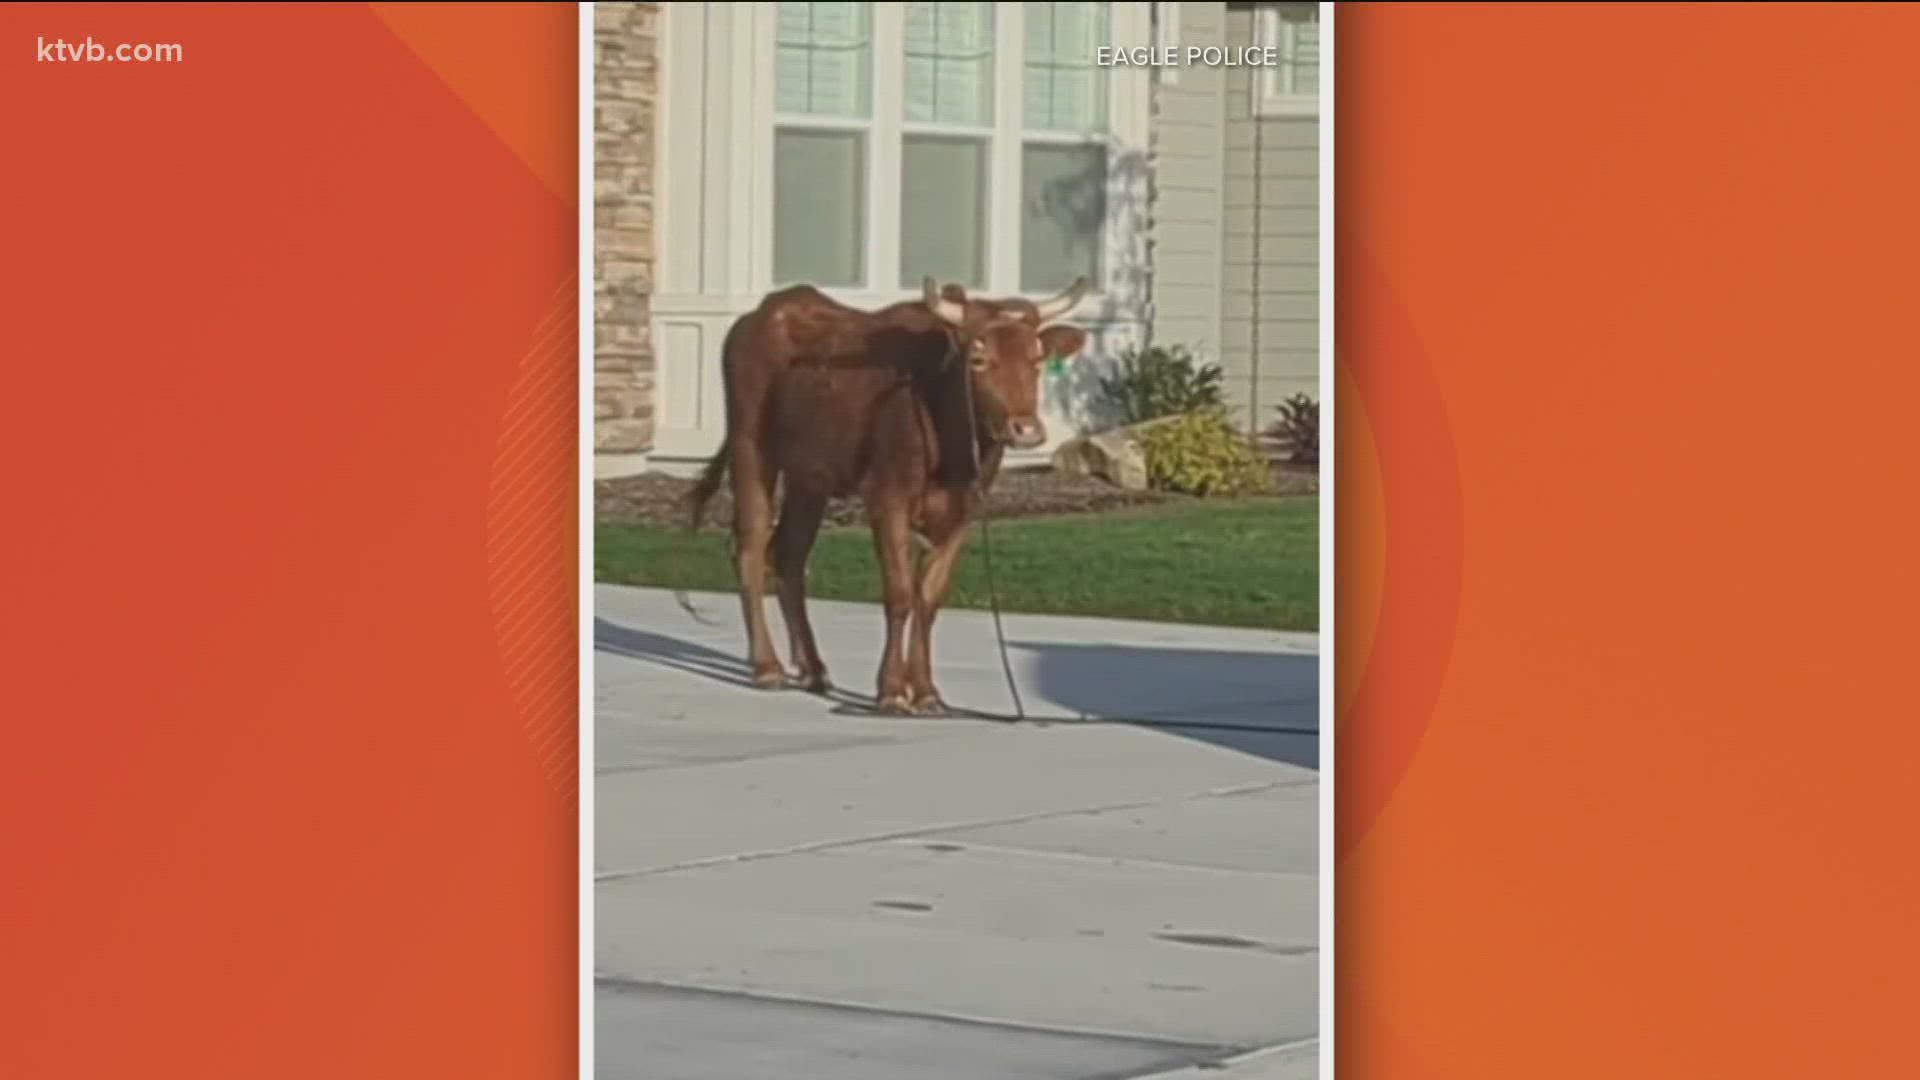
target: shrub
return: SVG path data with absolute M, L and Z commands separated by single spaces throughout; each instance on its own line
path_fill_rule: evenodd
M 1268 436 L 1278 442 L 1287 454 L 1288 461 L 1295 464 L 1317 465 L 1319 460 L 1318 430 L 1319 405 L 1305 393 L 1295 395 L 1276 408 L 1281 417 L 1267 431 Z
M 1103 396 L 1123 426 L 1222 405 L 1222 370 L 1216 365 L 1199 363 L 1186 347 L 1155 347 L 1129 351 L 1120 357 L 1116 374 L 1100 379 Z
M 1266 492 L 1273 478 L 1266 460 L 1250 439 L 1232 425 L 1219 408 L 1199 410 L 1150 428 L 1139 434 L 1151 487 L 1205 497 L 1214 496 L 1228 497 Z

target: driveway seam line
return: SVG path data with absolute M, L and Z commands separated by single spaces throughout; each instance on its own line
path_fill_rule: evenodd
M 1284 878 L 1291 877 L 1318 880 L 1318 871 L 1265 870 L 1183 863 L 1159 859 L 1091 854 L 1079 852 L 991 843 L 965 842 L 964 850 L 1068 861 L 1101 863 L 1110 866 L 1136 867 L 1228 875 Z M 875 846 L 911 844 L 911 838 L 894 838 L 872 842 Z
M 952 730 L 935 733 L 915 734 L 903 731 L 897 734 L 877 734 L 871 738 L 825 746 L 818 746 L 768 752 L 742 754 L 701 760 L 650 765 L 596 767 L 596 775 L 620 775 L 639 772 L 654 772 L 694 768 L 727 766 L 788 757 L 851 751 L 878 747 L 925 743 L 930 744 L 972 738 L 983 738 L 992 733 L 1005 730 L 1005 725 L 985 726 L 974 720 L 947 721 L 941 720 L 937 723 L 954 725 Z
M 907 1019 L 920 1019 L 1040 1034 L 1116 1041 L 1156 1046 L 1172 1050 L 1218 1055 L 1243 1053 L 1247 1047 L 1228 1044 L 1198 1043 L 1158 1036 L 1090 1028 L 1065 1027 L 934 1010 L 902 1009 L 853 1001 L 714 986 L 698 983 L 602 974 L 595 974 L 595 984 L 619 987 L 676 991 L 715 995 L 753 1001 L 858 1012 L 866 1014 Z
M 1197 1063 L 1180 1066 L 1171 1069 L 1157 1068 L 1152 1072 L 1132 1074 L 1116 1080 L 1156 1080 L 1160 1078 L 1176 1078 L 1184 1074 L 1190 1074 L 1197 1068 L 1209 1070 L 1226 1070 L 1242 1063 L 1255 1062 L 1290 1051 L 1318 1046 L 1321 1035 L 1317 1034 L 1242 1051 L 1231 1051 L 1221 1056 L 1209 1059 L 1203 1064 Z
M 692 869 L 808 853 L 882 841 L 939 835 L 956 831 L 1022 823 L 1056 817 L 1147 807 L 1197 799 L 1218 798 L 1318 783 L 1317 777 L 1238 785 L 1152 799 L 1041 812 L 1004 818 L 988 819 L 925 827 L 847 838 L 809 842 L 796 845 L 688 860 L 663 866 L 599 872 L 594 876 L 595 885 Z
M 820 746 L 693 760 L 644 765 L 611 765 L 596 768 L 596 776 L 614 776 L 645 772 L 656 772 L 784 758 L 857 749 L 877 745 L 895 745 L 910 740 L 903 736 L 881 736 L 874 739 Z

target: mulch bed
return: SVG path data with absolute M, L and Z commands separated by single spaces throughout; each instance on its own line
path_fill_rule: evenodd
M 1090 513 L 1187 501 L 1192 497 L 1172 493 L 1127 491 L 1100 479 L 1069 476 L 1044 468 L 1004 471 L 994 485 L 990 506 L 994 519 Z M 652 472 L 636 476 L 598 481 L 595 486 L 596 520 L 602 523 L 631 523 L 685 528 L 689 518 L 685 499 L 694 481 Z M 1317 489 L 1317 473 L 1275 462 L 1276 494 L 1311 494 Z M 859 499 L 835 500 L 828 508 L 829 525 L 856 525 L 866 521 Z M 731 522 L 732 500 L 725 486 L 708 507 L 706 524 L 723 526 Z

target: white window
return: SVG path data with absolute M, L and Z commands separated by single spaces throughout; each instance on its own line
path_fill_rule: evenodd
M 989 172 L 994 130 L 995 91 L 994 70 L 995 5 L 991 3 L 906 3 L 904 15 L 903 124 L 900 191 L 900 254 L 897 284 L 909 288 L 927 275 L 973 288 L 985 287 L 988 279 Z
M 848 2 L 779 3 L 776 34 L 774 201 L 773 271 L 778 279 L 850 287 L 866 278 L 866 180 L 873 112 L 872 75 L 872 4 Z
M 1111 42 L 1107 3 L 1047 3 L 1026 5 L 1020 289 L 1031 292 L 1057 288 L 1081 274 L 1098 281 L 1106 222 L 1108 75 L 1112 69 L 1096 65 L 1097 48 Z
M 850 292 L 890 293 L 917 289 L 923 276 L 997 292 L 1051 293 L 1084 274 L 1100 288 L 1109 236 L 1108 178 L 1118 145 L 1114 122 L 1116 69 L 1098 65 L 1099 50 L 1145 32 L 1129 23 L 1116 34 L 1114 4 L 1102 2 L 1024 3 L 782 3 L 768 5 L 774 24 L 772 285 L 803 282 Z
M 1254 79 L 1254 114 L 1262 116 L 1311 116 L 1317 114 L 1320 64 L 1319 5 L 1311 3 L 1270 3 L 1259 5 L 1255 11 L 1255 45 L 1272 49 L 1277 63 L 1257 69 Z

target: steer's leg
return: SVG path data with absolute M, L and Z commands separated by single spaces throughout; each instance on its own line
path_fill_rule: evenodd
M 768 627 L 764 599 L 767 574 L 767 552 L 774 527 L 772 498 L 775 476 L 765 466 L 761 450 L 751 439 L 743 439 L 733 452 L 732 471 L 735 511 L 736 569 L 748 634 L 753 686 L 763 689 L 777 689 L 785 686 L 785 677 Z
M 824 494 L 796 490 L 789 484 L 772 542 L 775 572 L 779 580 L 779 598 L 790 637 L 790 654 L 798 678 L 809 692 L 824 693 L 832 688 L 824 662 L 820 656 L 806 609 L 805 580 L 808 559 L 823 518 L 828 499 Z
M 947 707 L 934 685 L 932 674 L 932 627 L 938 611 L 947 598 L 955 565 L 966 541 L 967 528 L 959 512 L 930 518 L 938 524 L 929 528 L 930 549 L 923 564 L 915 597 L 913 631 L 909 650 L 908 677 L 913 709 L 918 712 L 945 712 Z
M 906 625 L 914 605 L 913 546 L 910 520 L 905 505 L 882 505 L 872 513 L 873 533 L 881 572 L 886 622 L 886 639 L 877 681 L 877 707 L 882 712 L 899 714 L 911 711 L 911 697 L 908 686 L 904 652 Z

